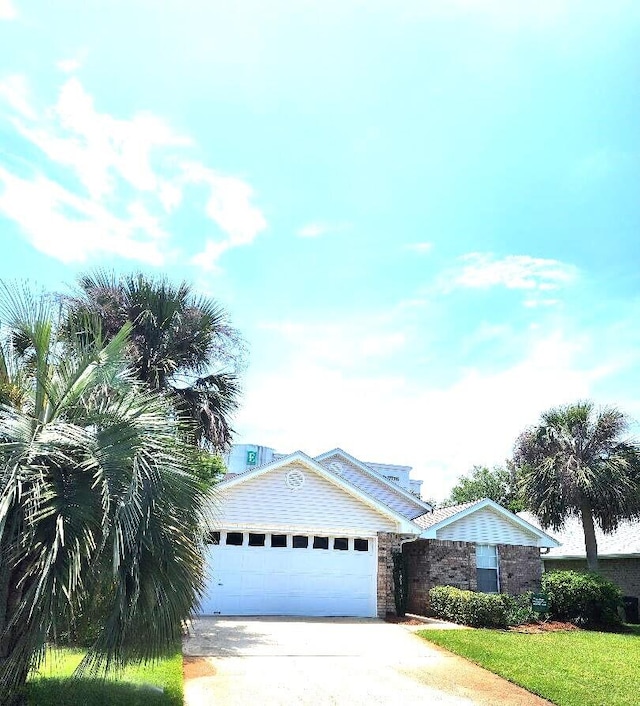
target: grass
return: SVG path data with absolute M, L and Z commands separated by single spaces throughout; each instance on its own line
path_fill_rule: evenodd
M 129 666 L 116 676 L 105 679 L 85 678 L 71 678 L 72 673 L 84 655 L 85 651 L 74 649 L 62 649 L 49 653 L 45 662 L 38 672 L 31 675 L 28 686 L 28 706 L 183 706 L 183 677 L 181 648 L 177 646 L 174 654 L 153 664 Z M 157 688 L 163 689 L 162 694 Z
M 561 706 L 637 706 L 640 700 L 640 626 L 629 626 L 630 633 L 612 633 L 589 631 L 573 631 L 530 634 L 486 629 L 470 630 L 431 630 L 418 632 L 421 637 L 464 657 L 513 682 Z

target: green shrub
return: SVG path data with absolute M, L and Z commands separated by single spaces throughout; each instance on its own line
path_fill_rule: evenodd
M 553 619 L 569 621 L 581 626 L 616 625 L 621 622 L 620 613 L 622 606 L 621 590 L 613 583 L 596 573 L 572 571 L 553 571 L 542 575 L 542 589 L 549 597 L 549 614 Z
M 432 588 L 429 592 L 431 610 L 437 616 L 450 621 L 476 627 L 507 627 L 507 608 L 501 595 L 480 593 L 458 589 L 450 586 L 439 586 Z
M 531 592 L 515 596 L 504 594 L 488 594 L 458 589 L 450 586 L 438 586 L 429 591 L 431 611 L 437 616 L 450 621 L 476 627 L 507 627 L 537 621 L 538 617 L 531 607 Z
M 500 594 L 506 609 L 506 618 L 508 626 L 515 626 L 527 623 L 538 622 L 540 617 L 532 608 L 532 592 L 527 592 L 518 596 L 514 596 L 507 594 Z

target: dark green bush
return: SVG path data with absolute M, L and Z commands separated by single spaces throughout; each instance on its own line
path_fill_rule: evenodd
M 505 594 L 499 594 L 506 608 L 506 618 L 508 626 L 515 626 L 527 623 L 538 622 L 540 617 L 537 613 L 533 611 L 531 606 L 532 600 L 532 592 L 527 592 L 517 596 Z
M 614 583 L 595 573 L 574 571 L 553 571 L 542 575 L 542 589 L 549 597 L 549 617 L 559 620 L 570 621 L 581 626 L 616 625 L 621 622 L 620 613 L 622 606 L 621 591 Z
M 516 596 L 505 594 L 489 594 L 458 589 L 450 586 L 438 586 L 429 591 L 431 611 L 437 616 L 450 621 L 476 627 L 505 627 L 537 621 L 538 617 L 531 607 L 531 592 Z
M 507 608 L 501 594 L 487 594 L 458 589 L 450 586 L 439 586 L 433 588 L 429 591 L 430 605 L 432 612 L 437 616 L 450 621 L 476 627 L 504 627 L 508 626 L 507 617 Z

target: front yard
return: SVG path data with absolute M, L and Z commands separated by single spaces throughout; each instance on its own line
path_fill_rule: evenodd
M 106 680 L 85 678 L 75 679 L 70 677 L 84 655 L 83 650 L 62 649 L 48 654 L 46 661 L 37 674 L 32 674 L 29 681 L 28 700 L 30 706 L 183 706 L 183 672 L 181 647 L 177 646 L 174 654 L 153 664 L 127 667 L 117 678 L 113 677 Z
M 573 631 L 530 634 L 507 631 L 482 629 L 474 630 L 426 630 L 417 633 L 423 638 L 462 656 L 511 681 L 561 706 L 636 706 L 640 700 L 640 626 L 630 626 L 630 632 L 624 634 L 577 630 Z

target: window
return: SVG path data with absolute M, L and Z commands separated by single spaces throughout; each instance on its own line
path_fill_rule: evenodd
M 476 545 L 477 586 L 478 591 L 489 593 L 499 593 L 497 546 L 489 545 Z
M 369 539 L 364 539 L 356 538 L 354 541 L 354 550 L 364 552 L 368 551 L 369 547 Z
M 241 546 L 243 545 L 243 533 L 239 532 L 228 532 L 226 536 L 226 545 Z
M 333 546 L 334 550 L 341 550 L 343 551 L 348 550 L 348 538 L 334 538 Z
M 308 548 L 308 542 L 309 538 L 306 536 L 293 535 L 293 548 Z
M 313 543 L 313 549 L 329 549 L 329 537 L 314 536 Z
M 218 545 L 220 542 L 220 532 L 215 531 L 217 532 L 210 532 L 207 534 L 206 541 L 207 544 L 211 544 Z
M 249 543 L 248 541 L 249 546 L 255 546 L 264 547 L 265 545 L 266 534 L 249 533 Z
M 282 548 L 287 546 L 287 535 L 277 534 L 271 534 L 271 548 Z

